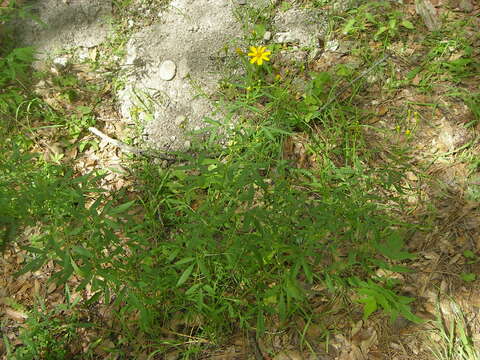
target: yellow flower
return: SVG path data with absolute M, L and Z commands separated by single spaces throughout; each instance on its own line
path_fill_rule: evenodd
M 275 79 L 278 81 L 280 81 L 282 78 L 280 74 L 276 74 Z
M 253 57 L 250 59 L 250 63 L 254 64 L 255 63 L 259 66 L 263 64 L 263 61 L 268 61 L 271 59 L 267 56 L 271 54 L 272 53 L 266 49 L 268 48 L 262 46 L 258 47 L 252 47 L 254 46 L 250 47 L 250 53 L 248 53 L 248 56 Z
M 407 136 L 411 134 L 411 132 L 408 128 L 405 132 L 405 136 L 406 134 Z
M 238 55 L 243 55 L 244 53 L 241 49 L 237 47 L 235 50 Z

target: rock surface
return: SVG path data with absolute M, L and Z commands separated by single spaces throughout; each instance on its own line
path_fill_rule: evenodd
M 134 114 L 139 112 L 139 118 L 144 124 L 144 131 L 151 144 L 160 148 L 176 148 L 188 148 L 184 132 L 204 127 L 204 118 L 213 116 L 215 109 L 206 96 L 197 96 L 202 92 L 207 95 L 214 92 L 225 68 L 224 63 L 225 59 L 224 46 L 241 36 L 240 24 L 234 19 L 233 12 L 236 4 L 229 0 L 174 0 L 161 15 L 159 21 L 133 35 L 127 46 L 126 66 L 133 66 L 133 70 L 125 78 L 126 88 L 119 93 L 120 110 L 124 118 L 132 120 Z M 167 60 L 177 64 L 175 77 L 165 73 Z M 148 109 L 142 104 L 149 103 Z
M 280 43 L 295 43 L 302 47 L 307 47 L 314 48 L 318 46 L 319 40 L 324 37 L 327 31 L 327 23 L 325 19 L 325 15 L 318 11 L 311 9 L 305 9 L 297 7 L 293 7 L 288 10 L 283 12 L 278 12 L 275 16 L 273 22 L 275 29 L 277 30 L 273 38 L 274 41 Z
M 140 124 L 143 129 L 142 138 L 156 148 L 173 149 L 188 149 L 191 145 L 187 132 L 201 130 L 205 125 L 205 118 L 221 119 L 223 115 L 211 99 L 218 87 L 218 81 L 227 76 L 235 76 L 245 71 L 240 58 L 234 49 L 238 47 L 244 50 L 254 43 L 244 44 L 244 29 L 242 23 L 252 11 L 273 10 L 278 0 L 247 0 L 243 6 L 239 0 L 173 0 L 153 16 L 148 15 L 150 25 L 136 28 L 135 24 L 141 23 L 138 18 L 126 18 L 125 23 L 131 32 L 125 48 L 125 57 L 119 61 L 124 87 L 116 93 L 121 116 L 127 124 Z M 60 69 L 72 64 L 74 58 L 54 55 L 63 49 L 76 49 L 77 59 L 88 59 L 90 50 L 105 41 L 115 30 L 107 25 L 112 12 L 112 0 L 31 0 L 34 14 L 44 22 L 46 26 L 30 21 L 19 21 L 18 32 L 22 42 L 38 48 L 40 63 L 48 56 L 54 58 L 54 65 Z M 285 11 L 276 6 L 271 30 L 264 34 L 263 41 L 274 41 L 298 44 L 291 51 L 291 61 L 305 62 L 305 51 L 318 50 L 319 41 L 326 33 L 326 15 L 312 8 L 303 8 L 296 4 Z M 140 13 L 146 16 L 149 9 L 139 9 Z M 275 56 L 284 56 L 278 52 Z
M 36 47 L 38 52 L 37 59 L 42 60 L 60 50 L 71 48 L 84 47 L 88 48 L 96 46 L 103 42 L 109 33 L 110 27 L 108 24 L 108 19 L 112 13 L 112 2 L 107 0 L 76 0 L 67 2 L 62 0 L 41 0 L 32 2 L 30 12 L 43 22 L 42 24 L 30 19 L 19 21 L 16 27 L 21 43 Z

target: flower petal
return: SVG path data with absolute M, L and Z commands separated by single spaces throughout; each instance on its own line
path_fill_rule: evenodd
M 264 60 L 260 57 L 259 59 L 258 57 L 257 63 L 259 66 L 262 65 L 263 61 Z
M 257 58 L 256 57 L 252 57 L 252 59 L 250 59 L 250 63 L 252 64 L 256 62 L 257 60 Z
M 251 52 L 253 53 L 257 53 L 258 51 L 259 50 L 255 47 L 251 46 L 250 49 Z
M 271 51 L 266 51 L 262 54 L 266 55 L 270 55 L 271 53 Z

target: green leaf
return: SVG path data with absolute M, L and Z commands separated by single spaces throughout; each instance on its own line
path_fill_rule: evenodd
M 188 296 L 195 294 L 200 286 L 203 285 L 200 283 L 196 283 L 198 284 L 195 284 L 191 287 L 185 292 L 185 295 Z
M 286 294 L 290 297 L 294 299 L 300 300 L 302 297 L 302 295 L 299 289 L 294 280 L 289 279 L 286 281 L 285 288 Z
M 391 30 L 395 30 L 396 29 L 396 25 L 397 23 L 396 19 L 391 19 L 389 22 L 388 26 Z
M 352 69 L 345 65 L 342 64 L 338 66 L 337 70 L 337 74 L 338 76 L 347 77 L 351 75 L 352 73 Z
M 92 108 L 88 106 L 84 106 L 80 105 L 81 106 L 77 106 L 77 108 L 83 115 L 87 115 L 91 113 L 92 112 Z
M 472 273 L 462 273 L 460 276 L 463 281 L 468 282 L 472 282 L 476 280 L 476 275 Z
M 366 13 L 365 14 L 365 19 L 371 23 L 376 23 L 376 21 L 374 15 L 368 12 Z
M 85 148 L 89 143 L 89 141 L 81 141 L 78 146 L 79 152 L 83 152 Z
M 197 263 L 199 266 L 200 271 L 202 274 L 208 278 L 210 278 L 211 275 L 209 270 L 206 265 L 204 259 L 200 258 L 197 258 Z
M 375 246 L 378 251 L 383 255 L 393 260 L 401 260 L 412 259 L 416 257 L 415 255 L 408 252 L 402 250 L 404 246 L 404 242 L 399 233 L 398 235 L 395 233 L 390 235 L 386 242 L 383 244 L 376 244 Z
M 38 257 L 28 263 L 22 269 L 15 273 L 15 276 L 19 276 L 31 271 L 33 272 L 41 268 L 41 267 L 44 263 L 46 261 L 46 257 L 42 256 L 43 257 Z
M 196 259 L 193 257 L 189 257 L 181 259 L 174 264 L 176 265 L 181 265 L 191 262 Z
M 265 320 L 263 310 L 259 310 L 257 316 L 257 337 L 263 335 L 263 334 L 265 331 Z
M 309 284 L 313 282 L 313 273 L 311 268 L 309 264 L 303 258 L 302 263 L 302 267 L 304 271 L 306 278 Z
M 73 252 L 85 257 L 92 258 L 94 257 L 92 253 L 88 250 L 83 247 L 77 246 L 73 246 L 72 248 Z
M 191 264 L 183 273 L 179 279 L 176 285 L 178 287 L 185 283 L 188 279 L 192 272 L 195 265 L 196 264 Z
M 354 28 L 355 22 L 356 24 L 356 19 L 353 18 L 349 20 L 344 27 L 343 32 L 344 34 L 348 34 L 351 33 Z
M 406 305 L 400 307 L 400 314 L 408 320 L 413 322 L 414 323 L 419 324 L 424 322 L 425 321 L 421 318 L 415 315 L 411 312 L 410 306 Z
M 415 28 L 413 24 L 412 22 L 411 24 L 411 22 L 407 20 L 403 20 L 401 23 L 402 26 L 408 29 L 413 30 Z
M 389 29 L 385 26 L 381 26 L 377 32 L 375 33 L 374 38 L 375 40 L 379 39 L 377 38 L 386 31 Z
M 263 37 L 266 31 L 265 25 L 261 24 L 258 24 L 254 26 L 254 30 L 257 36 L 259 37 Z
M 378 306 L 377 302 L 374 297 L 369 297 L 358 300 L 358 301 L 365 304 L 364 306 L 363 313 L 363 320 L 367 320 L 370 315 L 377 310 Z
M 108 214 L 111 215 L 117 215 L 123 213 L 131 207 L 135 202 L 134 200 L 133 200 L 120 205 L 108 211 Z

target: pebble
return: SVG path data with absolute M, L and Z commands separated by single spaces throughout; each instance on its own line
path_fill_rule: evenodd
M 272 36 L 272 33 L 270 31 L 266 31 L 264 34 L 263 38 L 266 42 L 267 41 L 271 40 Z
M 334 52 L 335 51 L 339 48 L 340 45 L 338 40 L 335 39 L 335 40 L 326 41 L 328 42 L 325 44 L 325 50 L 328 51 Z
M 298 39 L 292 34 L 288 32 L 281 32 L 276 34 L 275 33 L 274 41 L 277 43 L 293 43 L 298 42 Z
M 178 126 L 184 125 L 186 120 L 186 117 L 184 115 L 180 115 L 175 118 L 175 124 Z
M 185 150 L 189 150 L 191 146 L 191 142 L 188 140 L 187 139 L 184 143 L 184 148 Z
M 241 5 L 246 5 L 247 3 L 247 1 L 245 0 L 238 0 L 238 4 Z
M 52 61 L 54 65 L 57 69 L 62 69 L 66 67 L 68 63 L 68 58 L 66 57 L 58 57 L 54 59 Z
M 166 81 L 170 81 L 171 80 L 175 77 L 176 73 L 176 65 L 173 61 L 169 60 L 165 60 L 160 66 L 159 73 L 161 79 Z

